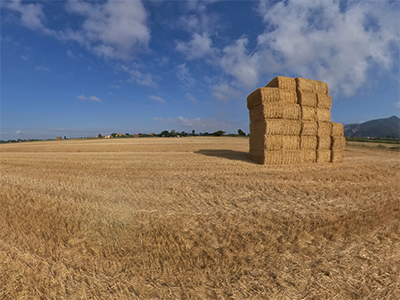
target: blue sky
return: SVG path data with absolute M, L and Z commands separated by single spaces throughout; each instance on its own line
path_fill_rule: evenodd
M 1 139 L 53 138 L 57 136 L 78 137 L 114 133 L 158 133 L 164 130 L 212 132 L 220 129 L 235 134 L 239 128 L 249 133 L 249 118 L 245 99 L 252 91 L 267 84 L 275 76 L 303 77 L 327 82 L 333 99 L 332 121 L 348 124 L 399 115 L 400 105 L 399 75 L 400 1 L 341 1 L 337 0 L 235 1 L 199 0 L 177 1 L 150 0 L 146 1 L 13 1 L 1 1 Z

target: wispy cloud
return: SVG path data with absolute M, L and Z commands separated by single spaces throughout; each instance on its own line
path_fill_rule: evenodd
M 196 103 L 197 103 L 197 101 L 195 97 L 189 93 L 186 94 L 186 95 L 191 102 Z
M 400 109 L 400 102 L 397 102 L 395 105 L 395 106 L 399 111 Z
M 50 72 L 51 70 L 51 69 L 45 66 L 37 66 L 36 65 L 35 70 L 45 72 Z
M 151 95 L 150 97 L 149 95 L 149 99 L 162 103 L 165 103 L 165 100 L 158 96 Z
M 76 98 L 82 101 L 88 100 L 96 102 L 102 102 L 101 99 L 97 98 L 99 97 L 94 96 L 86 97 L 88 96 L 81 95 L 79 96 L 76 97 Z
M 184 84 L 189 87 L 193 87 L 196 83 L 196 81 L 192 76 L 189 71 L 189 69 L 186 65 L 186 63 L 179 65 L 176 68 L 176 75 L 180 81 Z

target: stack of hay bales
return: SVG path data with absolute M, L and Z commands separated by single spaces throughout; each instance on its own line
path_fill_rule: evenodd
M 345 142 L 343 135 L 343 125 L 330 122 L 331 99 L 327 84 L 323 82 L 301 78 L 276 77 L 263 88 L 259 88 L 248 96 L 247 102 L 250 113 L 250 156 L 255 162 L 263 164 L 281 164 L 338 162 L 342 162 Z

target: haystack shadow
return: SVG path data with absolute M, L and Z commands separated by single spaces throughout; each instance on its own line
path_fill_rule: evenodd
M 252 163 L 252 160 L 251 160 L 248 152 L 240 151 L 228 150 L 230 149 L 223 150 L 225 149 L 219 150 L 206 149 L 202 149 L 194 152 L 194 153 L 200 154 L 208 156 L 219 157 L 228 159 L 232 160 L 236 160 L 248 162 Z

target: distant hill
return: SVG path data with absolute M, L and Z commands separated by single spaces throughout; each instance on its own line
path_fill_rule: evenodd
M 400 120 L 396 115 L 391 117 L 382 119 L 378 119 L 369 121 L 359 124 L 350 124 L 344 127 L 344 135 L 347 137 L 379 137 L 384 138 L 393 137 L 400 138 Z

